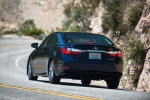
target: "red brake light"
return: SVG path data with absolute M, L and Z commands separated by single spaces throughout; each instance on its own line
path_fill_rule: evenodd
M 67 48 L 63 48 L 62 51 L 64 54 L 71 54 L 71 51 L 68 51 Z
M 122 50 L 118 51 L 118 57 L 122 57 L 123 56 L 123 52 L 121 51 Z
M 82 50 L 77 49 L 73 48 L 62 48 L 62 53 L 65 54 L 78 54 L 82 53 Z
M 85 42 L 88 44 L 94 44 L 94 42 L 90 41 Z
M 119 51 L 115 51 L 107 52 L 113 57 L 122 57 L 123 55 L 122 51 L 121 50 Z
M 68 69 L 68 66 L 63 66 L 64 69 Z

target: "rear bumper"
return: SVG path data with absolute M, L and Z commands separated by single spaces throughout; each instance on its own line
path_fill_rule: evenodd
M 111 72 L 116 72 L 117 71 L 116 67 L 114 63 L 108 63 L 110 64 L 106 63 L 91 62 L 74 62 L 70 63 L 66 63 L 63 65 L 68 66 L 68 69 L 64 69 L 67 71 L 67 70 L 70 71 L 68 70 L 73 71 L 88 71 L 92 72 L 92 71 L 96 72 L 96 71 Z
M 85 62 L 81 61 L 83 62 L 76 62 L 64 63 L 62 66 L 62 68 L 57 68 L 62 70 L 60 71 L 60 70 L 56 72 L 60 72 L 59 73 L 56 75 L 61 77 L 64 78 L 80 79 L 82 79 L 82 78 L 97 80 L 102 79 L 106 79 L 112 77 L 117 78 L 121 78 L 122 74 L 122 72 L 119 72 L 118 69 L 118 65 L 111 63 L 107 64 L 109 63 L 101 63 L 101 64 L 98 62 Z M 121 63 L 120 66 L 122 65 Z
M 120 79 L 122 75 L 122 73 L 116 72 L 94 72 L 86 71 L 82 71 L 76 70 L 78 71 L 66 71 L 60 74 L 59 76 L 63 78 L 67 78 L 78 79 L 86 79 L 97 80 L 101 79 L 104 80 L 102 79 L 115 78 Z

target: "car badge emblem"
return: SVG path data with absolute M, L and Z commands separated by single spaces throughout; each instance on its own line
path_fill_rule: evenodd
M 95 47 L 92 49 L 97 50 L 98 50 L 98 47 Z

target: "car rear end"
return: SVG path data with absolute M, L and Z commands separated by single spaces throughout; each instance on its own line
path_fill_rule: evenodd
M 63 34 L 63 39 L 65 44 L 66 45 L 61 48 L 62 52 L 63 67 L 63 71 L 61 74 L 63 77 L 79 79 L 85 78 L 92 79 L 105 79 L 113 76 L 119 78 L 122 76 L 122 72 L 123 68 L 122 69 L 123 64 L 122 57 L 122 51 L 113 44 L 115 43 L 112 42 L 106 37 L 102 35 L 91 34 L 85 33 L 74 33 L 70 34 L 66 33 L 67 34 Z

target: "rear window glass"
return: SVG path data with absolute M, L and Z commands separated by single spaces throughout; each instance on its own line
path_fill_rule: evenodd
M 109 39 L 104 36 L 99 35 L 101 36 L 95 35 L 66 35 L 64 36 L 65 40 L 66 43 L 75 44 L 91 44 L 106 45 L 113 45 L 113 44 Z

